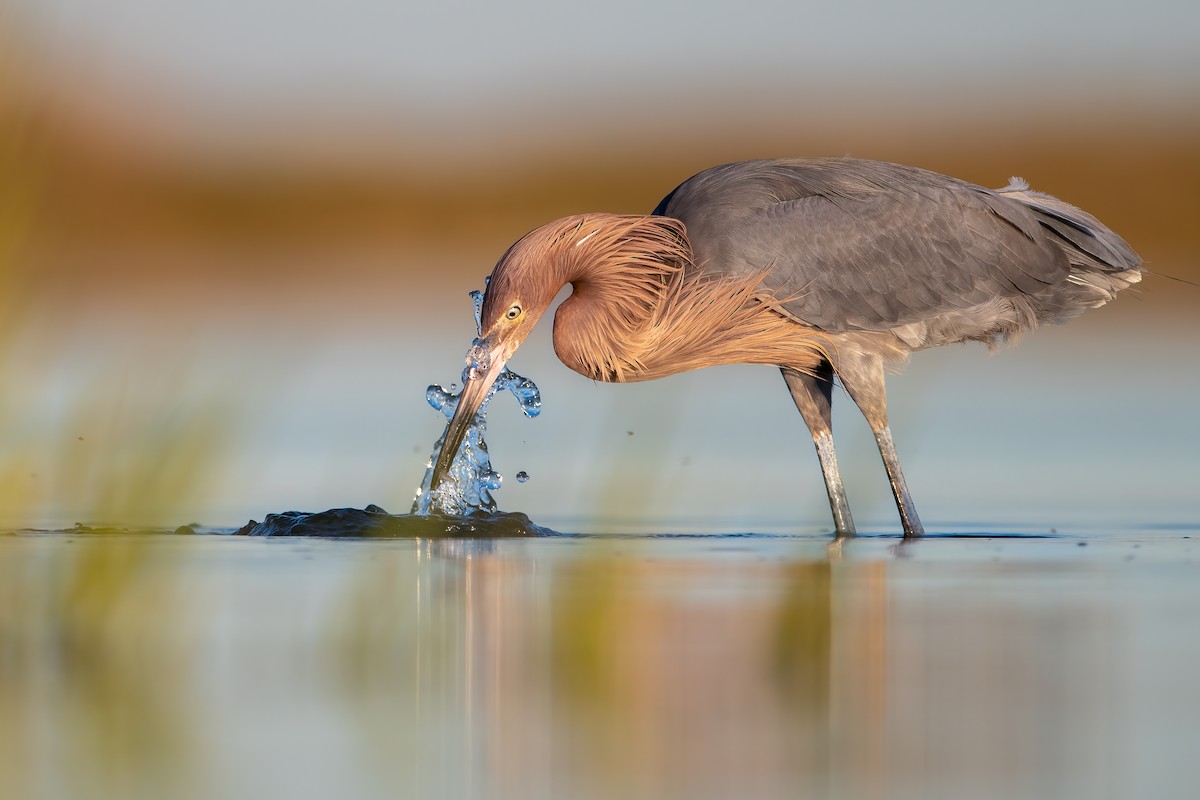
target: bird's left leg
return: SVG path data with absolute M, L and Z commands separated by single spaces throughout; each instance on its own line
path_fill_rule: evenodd
M 843 351 L 839 356 L 836 366 L 839 380 L 859 408 L 873 430 L 888 476 L 906 538 L 923 536 L 924 530 L 904 478 L 888 423 L 885 380 L 885 372 L 882 359 L 876 355 L 861 352 L 853 353 Z
M 835 524 L 835 533 L 838 538 L 854 536 L 855 528 L 838 466 L 832 434 L 832 407 L 833 369 L 827 360 L 819 366 L 814 374 L 804 374 L 783 367 L 782 373 L 797 407 L 811 432 L 820 463 Z

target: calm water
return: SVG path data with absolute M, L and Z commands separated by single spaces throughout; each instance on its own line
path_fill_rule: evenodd
M 932 798 L 1190 798 L 1200 777 L 1196 725 L 1200 708 L 1200 525 L 1140 529 L 1001 529 L 965 536 L 938 535 L 907 545 L 892 537 L 864 537 L 838 546 L 825 536 L 566 536 L 344 540 L 153 534 L 0 534 L 0 794 L 5 798 L 613 798 L 845 797 Z

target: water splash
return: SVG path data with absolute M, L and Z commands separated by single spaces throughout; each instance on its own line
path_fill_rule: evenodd
M 468 428 L 462 444 L 441 486 L 434 488 L 430 486 L 434 463 L 445 439 L 449 422 L 458 406 L 461 393 L 453 383 L 448 390 L 439 385 L 429 386 L 426 392 L 427 401 L 433 408 L 442 412 L 447 421 L 447 428 L 435 444 L 422 481 L 413 503 L 411 513 L 425 515 L 437 513 L 455 516 L 465 516 L 478 511 L 495 512 L 497 507 L 491 493 L 499 489 L 503 481 L 502 476 L 493 470 L 484 436 L 487 410 L 492 397 L 499 392 L 507 391 L 513 394 L 526 418 L 540 414 L 540 392 L 534 382 L 507 369 L 502 371 L 484 399 Z M 490 366 L 489 354 L 477 337 L 466 355 L 467 365 L 462 374 L 463 385 Z M 483 292 L 473 291 L 470 296 L 473 300 L 477 334 L 481 334 L 481 312 Z
M 474 290 L 469 293 L 473 303 L 474 320 L 476 324 L 477 336 L 482 335 L 482 326 L 481 319 L 482 307 L 484 299 L 484 291 Z M 490 276 L 485 278 L 485 290 L 490 280 Z

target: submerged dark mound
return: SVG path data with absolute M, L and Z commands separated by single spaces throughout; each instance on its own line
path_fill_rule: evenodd
M 457 517 L 437 514 L 421 515 L 405 514 L 393 516 L 380 507 L 372 504 L 363 509 L 343 508 L 317 512 L 290 511 L 269 515 L 261 522 L 250 520 L 235 535 L 342 538 L 490 538 L 539 536 L 554 535 L 552 530 L 533 524 L 528 516 L 519 512 L 477 512 L 469 516 Z

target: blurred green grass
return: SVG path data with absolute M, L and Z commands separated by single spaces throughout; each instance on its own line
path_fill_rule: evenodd
M 202 776 L 193 757 L 192 729 L 178 721 L 195 713 L 196 697 L 178 689 L 193 677 L 195 621 L 180 590 L 180 562 L 152 536 L 53 538 L 8 536 L 0 556 L 0 702 L 6 711 L 0 729 L 0 765 L 3 769 L 5 797 L 76 796 L 153 796 L 148 789 L 163 774 L 173 774 L 184 784 L 202 785 Z
M 71 507 L 85 507 L 86 521 L 117 525 L 172 525 L 171 508 L 188 505 L 216 473 L 220 452 L 233 428 L 231 414 L 188 372 L 187 361 L 176 352 L 170 366 L 159 365 L 154 383 L 142 380 L 127 370 L 142 354 L 125 350 L 125 363 L 94 364 L 67 350 L 69 337 L 58 342 L 37 325 L 56 305 L 57 278 L 47 273 L 39 246 L 43 241 L 56 239 L 61 231 L 54 198 L 56 175 L 63 165 L 36 100 L 25 91 L 19 79 L 19 67 L 0 54 L 0 241 L 0 380 L 6 388 L 0 395 L 0 422 L 5 432 L 5 445 L 0 451 L 0 525 L 17 528 L 39 519 L 56 518 L 55 510 L 69 495 Z M 70 380 L 30 387 L 29 362 L 44 364 L 65 363 Z M 42 395 L 35 409 L 54 409 L 55 426 L 48 431 L 36 424 L 18 398 L 30 392 Z

